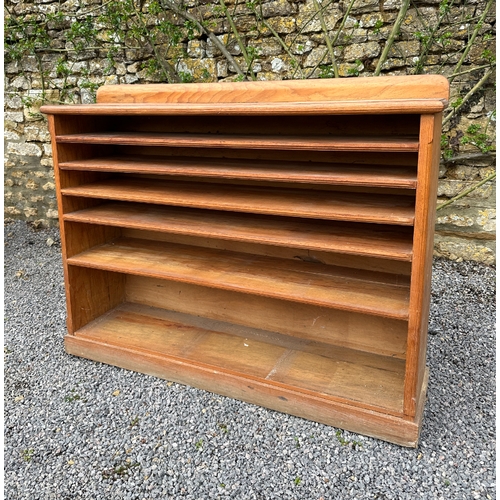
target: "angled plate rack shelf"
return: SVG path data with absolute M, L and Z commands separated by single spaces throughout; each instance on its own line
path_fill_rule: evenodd
M 448 97 L 448 82 L 438 75 L 330 80 L 174 85 L 102 86 L 95 105 L 44 106 L 52 136 L 68 310 L 65 348 L 71 354 L 158 376 L 291 414 L 409 446 L 417 445 L 427 385 L 425 358 L 436 191 L 442 112 Z

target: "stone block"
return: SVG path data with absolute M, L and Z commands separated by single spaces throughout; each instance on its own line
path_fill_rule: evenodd
M 31 143 L 18 143 L 9 142 L 7 145 L 7 152 L 11 154 L 19 155 L 24 156 L 29 156 L 42 157 L 42 151 L 38 145 Z
M 416 56 L 420 54 L 420 43 L 417 39 L 413 41 L 403 41 L 395 42 L 392 46 L 389 51 L 388 57 L 403 58 L 411 57 L 412 56 Z
M 365 13 L 371 13 L 379 10 L 379 0 L 355 0 L 351 10 L 350 14 L 353 15 Z M 350 4 L 350 0 L 341 0 L 340 2 L 342 11 L 345 12 Z
M 322 31 L 321 22 L 316 12 L 313 0 L 307 0 L 304 4 L 299 7 L 299 11 L 295 17 L 296 27 L 302 34 L 313 33 L 317 33 Z M 326 26 L 328 31 L 334 30 L 338 22 L 343 16 L 342 12 L 336 4 L 328 6 L 322 11 Z M 321 2 L 317 1 L 320 8 L 321 8 Z
M 267 2 L 262 4 L 262 14 L 264 18 L 274 17 L 279 16 L 288 16 L 297 12 L 297 5 L 289 2 L 286 0 L 274 0 L 276 1 Z
M 14 206 L 6 206 L 8 207 L 4 207 L 4 214 L 9 215 L 20 215 L 21 213 L 21 211 Z
M 216 72 L 216 64 L 214 59 L 185 59 L 177 63 L 177 71 L 187 73 L 191 75 L 194 81 L 213 82 L 217 81 Z
M 137 75 L 133 74 L 126 74 L 126 75 L 122 77 L 123 83 L 127 84 L 131 84 L 136 83 L 139 79 Z
M 20 123 L 24 121 L 24 116 L 23 112 L 5 112 L 4 115 L 4 119 L 11 122 Z
M 490 265 L 495 264 L 495 243 L 492 241 L 487 241 L 475 239 L 461 238 L 444 235 L 435 234 L 434 255 L 447 258 L 455 261 L 462 260 L 470 260 Z
M 216 65 L 217 77 L 220 78 L 224 78 L 228 76 L 228 65 L 226 60 L 219 60 Z
M 283 51 L 283 48 L 277 39 L 273 37 L 274 38 L 266 38 L 262 40 L 257 40 L 251 44 L 257 51 L 258 57 L 264 57 L 280 55 Z
M 294 32 L 296 28 L 296 20 L 292 17 L 274 17 L 268 19 L 268 24 L 279 34 L 289 34 Z
M 369 42 L 361 44 L 357 44 L 345 47 L 344 56 L 345 60 L 349 62 L 351 61 L 368 59 L 378 56 L 381 50 L 380 45 L 376 42 Z
M 290 49 L 291 53 L 298 55 L 308 54 L 316 45 L 310 38 L 303 35 L 297 37 L 294 35 L 289 35 L 285 37 L 285 43 Z
M 6 93 L 4 97 L 4 104 L 6 108 L 11 109 L 17 109 L 22 108 L 23 104 L 20 96 L 18 93 L 12 94 L 14 93 Z
M 38 215 L 38 209 L 33 207 L 27 207 L 23 209 L 23 210 L 26 217 L 34 217 Z
M 194 58 L 201 58 L 205 57 L 206 53 L 206 42 L 198 40 L 191 40 L 188 42 L 187 49 L 187 53 L 189 57 Z
M 380 12 L 374 12 L 376 13 L 371 13 L 362 15 L 360 20 L 359 23 L 360 28 L 372 28 L 378 24 L 382 23 L 384 22 L 384 18 Z
M 48 209 L 46 213 L 47 218 L 52 219 L 58 219 L 58 211 L 55 209 Z

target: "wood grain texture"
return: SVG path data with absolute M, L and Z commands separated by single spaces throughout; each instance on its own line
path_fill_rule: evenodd
M 194 285 L 132 275 L 126 275 L 126 301 L 180 312 L 253 328 L 268 330 L 304 340 L 309 340 L 399 359 L 405 359 L 406 353 L 407 322 L 404 321 L 366 315 L 254 295 L 203 287 Z
M 125 304 L 113 310 L 103 318 L 81 329 L 77 334 L 101 342 L 118 345 L 127 349 L 153 351 L 159 355 L 197 364 L 220 371 L 260 379 L 278 387 L 287 386 L 295 390 L 315 393 L 321 397 L 348 400 L 361 407 L 383 410 L 387 413 L 402 414 L 404 362 L 398 359 L 361 352 L 317 342 L 307 341 L 263 330 L 240 326 L 181 313 L 134 304 Z
M 406 261 L 411 261 L 412 253 L 412 232 L 397 230 L 390 226 L 376 226 L 347 223 L 334 223 L 325 221 L 221 212 L 127 203 L 108 203 L 64 215 L 64 220 L 92 224 L 97 224 L 203 237 L 208 238 L 216 238 L 255 243 L 376 257 L 380 257 Z
M 111 180 L 62 189 L 63 195 L 145 203 L 159 204 L 227 211 L 233 211 L 307 218 L 314 218 L 412 226 L 414 218 L 414 201 L 413 197 L 341 192 L 311 191 L 232 185 L 179 182 L 156 179 L 116 178 Z
M 419 154 L 418 183 L 416 195 L 416 214 L 414 230 L 414 260 L 412 266 L 412 272 L 408 342 L 408 360 L 405 378 L 405 414 L 413 417 L 417 411 L 425 372 L 428 318 L 429 314 L 430 294 L 435 218 L 440 150 L 441 126 L 442 114 L 422 116 L 420 137 L 421 149 Z
M 128 228 L 122 228 L 122 236 L 127 238 L 144 239 L 155 241 L 162 241 L 184 245 L 233 251 L 235 252 L 274 257 L 296 261 L 312 262 L 340 267 L 379 272 L 394 276 L 395 281 L 405 279 L 409 283 L 411 272 L 411 262 L 377 257 L 361 256 L 343 253 L 322 251 L 286 246 L 279 246 L 260 243 L 243 242 L 212 237 L 205 237 Z M 412 231 L 411 226 L 405 229 Z
M 114 273 L 93 269 L 86 269 L 73 266 L 68 266 L 68 281 L 69 283 L 68 292 L 70 299 L 69 301 L 68 316 L 72 319 L 67 333 L 72 334 L 77 330 L 111 310 L 123 301 L 125 296 L 125 284 L 126 280 L 124 275 L 118 273 Z
M 99 246 L 68 259 L 69 264 L 78 266 L 165 279 L 242 292 L 352 311 L 397 319 L 408 319 L 408 287 L 405 279 L 401 277 L 401 285 L 393 284 L 394 276 L 366 272 L 314 263 L 292 261 L 199 247 L 192 247 L 153 241 L 128 239 L 123 238 L 106 245 Z
M 96 116 L 109 115 L 139 116 L 144 114 L 166 116 L 206 115 L 213 116 L 246 116 L 273 115 L 296 116 L 319 115 L 384 114 L 435 113 L 442 111 L 445 106 L 445 101 L 441 99 L 398 99 L 390 102 L 373 100 L 336 102 L 332 101 L 313 102 L 242 103 L 227 103 L 222 107 L 217 103 L 176 103 L 164 104 L 120 103 L 80 105 L 45 105 L 41 108 L 41 112 L 50 115 L 60 115 L 87 114 Z
M 258 136 L 187 134 L 172 134 L 148 132 L 103 132 L 101 133 L 85 133 L 62 135 L 56 137 L 57 143 L 140 145 L 203 148 L 212 147 L 216 148 L 255 149 L 264 149 L 344 151 L 356 151 L 409 152 L 418 151 L 418 141 L 411 137 L 346 137 L 312 136 L 305 137 L 297 136 Z
M 394 166 L 338 164 L 304 162 L 248 160 L 249 161 L 223 159 L 137 156 L 127 156 L 94 158 L 60 163 L 60 168 L 66 170 L 87 170 L 91 171 L 165 175 L 169 176 L 176 175 L 222 179 L 242 179 L 279 182 L 361 186 L 396 187 L 411 189 L 416 189 L 416 169 L 410 166 Z
M 97 320 L 95 324 L 73 336 L 67 336 L 64 341 L 67 352 L 124 368 L 133 370 L 192 386 L 315 421 L 386 440 L 404 446 L 416 446 L 421 422 L 421 414 L 415 419 L 391 415 L 387 410 L 375 411 L 332 396 L 322 396 L 307 390 L 303 390 L 249 375 L 242 375 L 232 370 L 220 370 L 200 363 L 155 352 L 154 347 L 144 345 L 138 348 L 122 345 L 117 331 L 108 339 L 96 339 L 91 336 L 99 327 Z M 162 328 L 157 322 L 153 322 L 155 329 Z M 103 318 L 104 323 L 107 319 L 111 314 Z
M 101 86 L 97 93 L 97 103 L 155 103 L 253 103 L 288 102 L 361 101 L 384 100 L 387 104 L 396 99 L 434 99 L 447 100 L 449 96 L 449 83 L 445 77 L 437 75 L 418 75 L 412 76 L 365 78 L 354 79 L 331 79 L 252 82 L 197 83 L 168 85 L 162 84 Z M 369 112 L 367 106 L 364 112 Z
M 421 75 L 405 77 L 179 85 L 105 86 L 98 91 L 98 104 L 90 106 L 44 106 L 52 136 L 67 297 L 69 335 L 64 340 L 68 352 L 177 381 L 271 408 L 408 446 L 417 445 L 428 378 L 425 362 L 441 114 L 450 93 L 445 77 Z

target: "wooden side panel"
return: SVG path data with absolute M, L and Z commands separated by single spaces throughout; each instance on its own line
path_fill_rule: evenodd
M 413 76 L 365 78 L 356 79 L 354 84 L 352 79 L 307 80 L 256 82 L 233 82 L 200 84 L 194 83 L 187 85 L 181 84 L 165 85 L 167 84 L 101 86 L 97 93 L 97 103 L 186 103 L 267 102 L 339 101 L 411 99 L 449 99 L 449 85 L 447 79 L 441 76 L 418 75 Z
M 137 276 L 127 275 L 126 301 L 164 309 L 168 309 L 234 324 L 276 332 L 297 338 L 325 343 L 401 359 L 405 359 L 406 351 L 407 322 L 378 317 L 374 317 L 314 306 L 222 290 L 210 289 L 194 285 Z
M 90 322 L 106 313 L 124 301 L 125 293 L 125 276 L 121 274 L 98 270 L 81 268 L 69 265 L 68 268 L 68 279 L 69 285 L 67 291 L 69 297 L 68 320 L 68 331 L 71 336 L 78 330 Z
M 435 115 L 423 115 L 421 120 L 420 147 L 416 197 L 416 207 L 414 231 L 414 251 L 412 269 L 410 295 L 407 366 L 405 380 L 405 414 L 412 416 L 416 414 L 425 374 L 425 354 L 426 350 L 432 264 L 435 215 L 440 148 L 441 124 L 442 114 Z
M 116 227 L 92 224 L 86 224 L 64 221 L 65 233 L 67 235 L 66 246 L 66 257 L 70 258 L 80 253 L 96 246 L 108 243 L 121 236 L 122 228 Z

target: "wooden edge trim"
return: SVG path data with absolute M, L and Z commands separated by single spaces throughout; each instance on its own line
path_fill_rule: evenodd
M 46 114 L 103 115 L 209 115 L 222 116 L 245 115 L 313 115 L 336 114 L 342 115 L 349 114 L 432 114 L 442 111 L 448 102 L 440 99 L 394 99 L 392 100 L 320 101 L 308 102 L 285 102 L 271 103 L 263 102 L 241 103 L 210 103 L 171 103 L 167 104 L 135 103 L 108 103 L 81 105 L 45 105 L 40 108 L 41 112 Z
M 239 375 L 206 368 L 193 363 L 181 362 L 173 358 L 129 349 L 90 340 L 78 336 L 66 335 L 65 340 L 65 349 L 70 354 L 188 385 L 225 396 L 328 425 L 338 427 L 394 443 L 403 446 L 416 447 L 421 421 L 395 416 L 326 399 L 285 388 L 274 386 L 259 380 L 255 380 Z
M 208 102 L 226 103 L 231 102 L 275 102 L 379 100 L 436 98 L 449 99 L 449 84 L 447 79 L 440 75 L 412 75 L 410 76 L 388 76 L 380 77 L 271 81 L 173 84 L 123 85 L 109 85 L 100 87 L 97 93 L 97 102 L 195 102 L 199 103 Z

